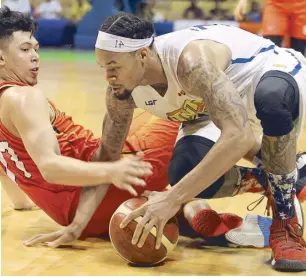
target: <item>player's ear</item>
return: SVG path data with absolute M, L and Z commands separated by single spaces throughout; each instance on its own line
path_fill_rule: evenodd
M 144 48 L 140 49 L 140 55 L 142 60 L 146 59 L 147 57 L 148 59 L 148 48 Z

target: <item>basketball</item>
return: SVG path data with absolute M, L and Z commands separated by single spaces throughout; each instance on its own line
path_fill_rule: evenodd
M 175 217 L 169 220 L 165 226 L 163 231 L 163 235 L 161 241 L 161 245 L 159 249 L 155 249 L 156 241 L 156 228 L 154 227 L 149 234 L 144 244 L 141 248 L 131 243 L 133 235 L 140 218 L 138 218 L 130 222 L 125 228 L 121 229 L 120 225 L 122 221 L 130 212 L 143 205 L 148 199 L 144 197 L 140 197 L 127 200 L 119 206 L 113 215 L 110 222 L 109 229 L 110 238 L 113 246 L 121 257 L 130 263 L 140 265 L 154 265 L 162 262 L 175 247 L 177 243 L 179 235 L 178 223 Z

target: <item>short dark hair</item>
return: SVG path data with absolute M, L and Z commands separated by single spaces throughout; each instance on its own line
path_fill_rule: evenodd
M 14 32 L 21 31 L 25 32 L 29 32 L 33 35 L 36 31 L 38 26 L 36 22 L 27 14 L 10 10 L 8 7 L 4 6 L 5 7 L 0 8 L 0 40 L 6 40 L 10 38 Z
M 106 19 L 100 29 L 100 31 L 114 35 L 121 36 L 126 38 L 139 39 L 151 38 L 155 31 L 152 23 L 146 20 L 141 19 L 136 16 L 132 14 L 122 12 L 107 18 Z

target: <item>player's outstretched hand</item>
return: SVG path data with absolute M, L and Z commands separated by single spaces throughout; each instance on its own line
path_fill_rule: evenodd
M 152 166 L 150 163 L 142 161 L 143 156 L 141 153 L 134 156 L 121 159 L 121 160 L 114 162 L 111 175 L 111 181 L 116 187 L 120 189 L 129 191 L 132 195 L 137 196 L 137 192 L 132 186 L 132 185 L 145 187 L 146 183 L 142 178 L 152 174 Z
M 54 248 L 56 248 L 63 244 L 69 243 L 73 241 L 78 239 L 81 235 L 83 228 L 81 228 L 74 224 L 70 224 L 70 225 L 58 231 L 53 232 L 48 234 L 40 234 L 33 237 L 23 242 L 24 245 L 29 247 L 35 245 L 39 243 L 43 243 L 48 246 Z

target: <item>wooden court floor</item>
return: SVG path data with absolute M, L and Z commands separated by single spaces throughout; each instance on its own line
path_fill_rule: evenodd
M 60 227 L 45 215 L 41 210 L 27 211 L 16 211 L 11 208 L 7 196 L 2 192 L 1 216 L 2 220 L 2 243 L 1 247 L 2 255 L 2 275 L 18 276 L 33 275 L 51 275 L 55 276 L 76 275 L 224 275 L 289 275 L 272 270 L 269 263 L 270 249 L 237 249 L 218 247 L 205 247 L 201 244 L 201 240 L 194 240 L 181 238 L 177 248 L 163 265 L 151 268 L 141 268 L 129 266 L 116 254 L 109 241 L 100 239 L 89 239 L 85 241 L 77 241 L 75 245 L 84 246 L 84 250 L 67 248 L 63 249 L 52 249 L 42 246 L 27 248 L 22 245 L 22 241 L 37 234 L 58 230 Z M 104 94 L 107 85 L 103 79 L 103 73 L 99 66 L 94 63 L 78 62 L 62 62 L 42 61 L 39 86 L 56 105 L 60 109 L 73 117 L 75 121 L 93 130 L 96 135 L 100 135 L 101 125 L 105 109 Z M 229 212 L 244 216 L 248 213 L 246 206 L 251 202 L 257 199 L 258 195 L 247 194 L 239 197 L 216 200 L 209 202 L 212 207 L 219 212 Z M 262 203 L 253 213 L 263 214 L 266 203 Z M 300 143 L 299 150 L 306 150 L 306 140 Z M 305 272 L 293 275 L 305 276 Z

